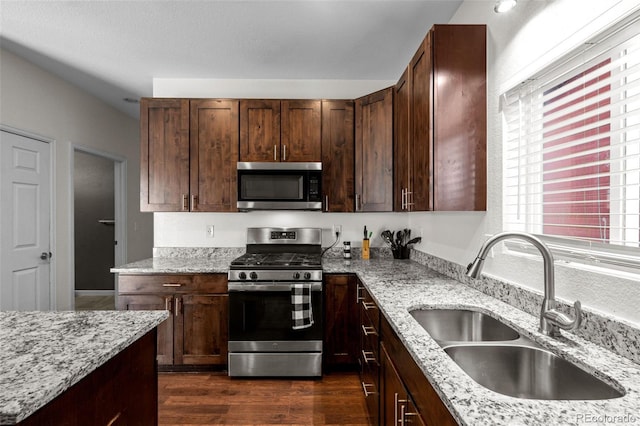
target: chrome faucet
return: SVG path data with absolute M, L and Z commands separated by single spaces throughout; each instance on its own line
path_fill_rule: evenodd
M 536 247 L 540 252 L 543 258 L 544 270 L 544 297 L 541 310 L 539 331 L 546 335 L 554 337 L 560 336 L 560 329 L 569 330 L 577 329 L 580 325 L 582 321 L 581 301 L 574 302 L 575 316 L 574 319 L 556 309 L 554 269 L 554 261 L 552 253 L 546 244 L 538 238 L 530 234 L 515 232 L 503 232 L 493 236 L 486 241 L 481 248 L 476 258 L 467 268 L 467 276 L 474 278 L 478 278 L 482 270 L 484 262 L 489 250 L 497 243 L 503 240 L 510 239 L 519 239 L 527 241 Z

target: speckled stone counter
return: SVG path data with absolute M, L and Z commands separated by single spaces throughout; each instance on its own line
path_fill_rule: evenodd
M 356 273 L 377 302 L 382 312 L 458 422 L 467 425 L 555 425 L 640 423 L 640 365 L 567 332 L 558 340 L 537 333 L 538 318 L 409 260 L 346 261 L 328 260 L 323 263 L 325 273 Z M 593 401 L 548 401 L 512 398 L 492 391 L 478 384 L 465 373 L 409 314 L 413 308 L 472 308 L 501 319 L 525 336 L 574 363 L 620 390 L 624 390 L 627 395 L 616 399 Z
M 554 339 L 538 333 L 538 318 L 497 299 L 413 261 L 380 259 L 346 261 L 332 256 L 323 260 L 324 273 L 355 273 L 371 293 L 388 321 L 454 417 L 462 425 L 555 425 L 640 423 L 640 365 L 573 334 L 563 331 L 563 338 Z M 463 371 L 410 315 L 409 311 L 418 308 L 473 308 L 500 319 L 527 337 L 626 393 L 622 398 L 596 401 L 548 401 L 512 398 L 492 391 L 478 384 Z M 123 273 L 205 273 L 226 272 L 233 257 L 213 256 L 215 259 L 186 258 L 159 258 L 122 266 L 112 271 Z
M 169 316 L 166 311 L 83 311 L 79 312 L 0 312 L 0 424 L 14 424 L 25 419 L 158 325 Z
M 223 255 L 211 258 L 205 257 L 156 257 L 135 262 L 112 268 L 110 272 L 132 274 L 155 274 L 196 273 L 227 273 L 232 260 L 240 255 Z

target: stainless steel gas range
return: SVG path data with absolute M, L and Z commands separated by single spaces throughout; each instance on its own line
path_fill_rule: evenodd
M 248 228 L 246 254 L 234 260 L 231 264 L 229 275 L 229 345 L 228 366 L 229 376 L 316 377 L 322 374 L 323 303 L 321 253 L 321 228 Z

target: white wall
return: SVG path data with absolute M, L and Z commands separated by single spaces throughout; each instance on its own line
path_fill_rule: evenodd
M 396 230 L 406 228 L 407 214 L 399 213 L 333 213 L 281 211 L 274 212 L 256 211 L 245 213 L 154 213 L 155 235 L 154 234 L 155 247 L 244 247 L 246 243 L 246 228 L 271 226 L 282 227 L 316 227 L 323 228 L 323 246 L 329 246 L 334 242 L 335 236 L 332 232 L 332 225 L 341 225 L 343 233 L 340 241 L 352 241 L 352 247 L 362 247 L 363 227 L 367 225 L 367 230 L 373 232 L 371 247 L 380 247 L 384 246 L 379 234 L 385 229 Z M 206 234 L 207 225 L 214 225 L 214 238 L 209 238 Z
M 479 248 L 488 235 L 502 231 L 502 169 L 501 119 L 498 110 L 498 98 L 501 93 L 514 86 L 611 23 L 638 6 L 637 0 L 546 0 L 520 1 L 515 9 L 505 14 L 498 15 L 493 12 L 493 1 L 466 0 L 449 23 L 484 23 L 488 25 L 488 206 L 487 213 L 410 213 L 409 224 L 412 228 L 422 227 L 424 231 L 423 241 L 417 249 L 466 266 L 476 255 Z M 580 299 L 584 305 L 640 325 L 640 275 L 622 277 L 578 269 L 556 262 L 556 295 L 569 301 Z M 494 251 L 497 257 L 487 262 L 485 273 L 543 292 L 541 261 L 510 256 Z
M 116 110 L 52 74 L 5 50 L 0 50 L 0 123 L 15 128 L 55 140 L 55 150 L 52 154 L 55 166 L 55 207 L 54 242 L 52 263 L 55 271 L 56 297 L 56 307 L 60 310 L 69 309 L 72 305 L 73 290 L 72 285 L 73 270 L 70 263 L 72 258 L 70 232 L 72 224 L 70 208 L 73 197 L 70 165 L 72 145 L 78 145 L 127 158 L 127 184 L 128 261 L 150 257 L 152 253 L 152 215 L 139 213 L 139 130 L 138 121 Z

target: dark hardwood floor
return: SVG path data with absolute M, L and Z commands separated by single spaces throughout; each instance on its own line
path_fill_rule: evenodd
M 363 426 L 368 425 L 365 403 L 357 373 L 334 373 L 324 376 L 321 380 L 251 379 L 230 378 L 222 373 L 159 373 L 159 425 L 354 425 Z

